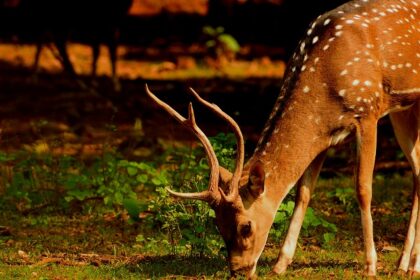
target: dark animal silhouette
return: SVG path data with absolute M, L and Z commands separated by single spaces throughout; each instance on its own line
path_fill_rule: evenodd
M 112 67 L 112 80 L 114 84 L 114 88 L 118 91 L 120 87 L 116 72 L 117 49 L 120 27 L 130 8 L 133 0 L 63 0 L 59 1 L 55 0 L 20 0 L 18 7 L 20 13 L 21 21 L 25 22 L 24 27 L 21 31 L 35 37 L 37 46 L 35 57 L 34 70 L 37 71 L 40 56 L 42 49 L 45 44 L 50 43 L 57 49 L 57 56 L 60 60 L 65 71 L 80 82 L 68 55 L 67 48 L 67 43 L 73 36 L 78 36 L 92 46 L 92 78 L 96 77 L 97 64 L 100 48 L 100 43 L 105 43 L 108 48 Z

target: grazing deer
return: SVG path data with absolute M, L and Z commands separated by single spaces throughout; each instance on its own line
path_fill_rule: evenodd
M 108 1 L 92 0 L 88 1 L 78 0 L 67 0 L 63 1 L 47 0 L 18 0 L 18 7 L 21 11 L 23 17 L 34 25 L 29 29 L 38 34 L 36 51 L 34 63 L 34 72 L 38 71 L 39 60 L 42 49 L 45 44 L 45 40 L 48 36 L 53 43 L 57 50 L 56 56 L 60 61 L 64 70 L 73 77 L 77 79 L 77 75 L 71 62 L 67 50 L 67 43 L 70 35 L 76 31 L 85 35 L 92 48 L 92 63 L 91 74 L 92 78 L 96 78 L 97 66 L 97 61 L 99 57 L 100 43 L 105 42 L 108 48 L 111 64 L 111 68 L 112 80 L 115 90 L 120 91 L 120 86 L 116 71 L 117 51 L 117 46 L 119 34 L 119 29 L 122 21 L 127 15 L 133 0 L 118 0 Z
M 198 193 L 185 193 L 169 192 L 178 197 L 207 201 L 216 212 L 216 224 L 227 246 L 229 263 L 232 274 L 244 272 L 249 279 L 255 275 L 257 261 L 265 245 L 267 237 L 278 207 L 293 186 L 298 188 L 295 208 L 289 228 L 273 271 L 276 275 L 284 272 L 292 260 L 306 209 L 328 148 L 341 142 L 350 134 L 355 135 L 357 140 L 356 192 L 360 207 L 366 260 L 365 275 L 373 277 L 376 273 L 377 256 L 374 245 L 371 210 L 372 184 L 377 138 L 377 121 L 389 113 L 399 144 L 411 165 L 414 175 L 413 205 L 407 235 L 398 268 L 413 273 L 420 273 L 420 217 L 418 213 L 420 190 L 420 31 L 420 0 L 356 0 L 343 5 L 317 18 L 311 25 L 288 66 L 280 94 L 254 153 L 244 166 L 244 142 L 239 125 L 218 107 L 204 100 L 193 91 L 194 97 L 228 123 L 232 127 L 237 139 L 237 160 L 235 170 L 232 174 L 220 166 L 211 145 L 206 137 L 196 124 L 191 104 L 188 119 L 184 118 L 146 89 L 152 99 L 184 125 L 192 129 L 204 146 L 210 163 L 211 171 L 208 190 Z

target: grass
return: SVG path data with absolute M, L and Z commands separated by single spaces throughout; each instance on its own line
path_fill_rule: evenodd
M 147 229 L 143 228 L 141 223 L 131 224 L 122 216 L 116 216 L 108 212 L 100 212 L 80 213 L 72 216 L 58 213 L 47 213 L 25 216 L 6 210 L 0 214 L 0 225 L 7 226 L 10 230 L 10 235 L 5 234 L 0 237 L 0 276 L 4 279 L 198 279 L 221 279 L 229 277 L 226 261 L 220 256 L 198 257 L 166 254 L 157 242 L 152 250 L 146 251 L 136 241 L 136 234 L 146 234 Z M 332 179 L 321 179 L 311 205 L 318 213 L 322 213 L 325 219 L 336 224 L 339 229 L 335 239 L 330 244 L 321 244 L 318 232 L 302 232 L 299 244 L 294 261 L 285 275 L 272 278 L 267 276 L 276 258 L 279 248 L 279 241 L 270 239 L 259 262 L 258 273 L 261 279 L 362 279 L 363 263 L 363 242 L 361 232 L 360 219 L 354 195 L 348 191 L 345 205 L 338 199 L 336 187 L 352 188 L 352 178 L 344 176 Z M 405 278 L 395 273 L 396 265 L 405 235 L 410 207 L 411 175 L 388 174 L 375 176 L 375 192 L 372 209 L 375 228 L 375 238 L 378 254 L 378 273 L 380 279 L 401 279 Z

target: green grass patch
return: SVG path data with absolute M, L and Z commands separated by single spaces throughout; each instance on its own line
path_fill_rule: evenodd
M 200 147 L 163 147 L 164 152 L 161 156 L 151 159 L 128 159 L 111 150 L 98 157 L 86 160 L 65 156 L 52 156 L 48 154 L 24 152 L 0 155 L 1 173 L 0 252 L 0 276 L 5 279 L 184 279 L 193 278 L 220 279 L 229 278 L 224 245 L 213 223 L 214 213 L 205 203 L 174 200 L 165 189 L 166 185 L 181 191 L 197 191 L 207 188 L 208 168 L 204 153 Z M 362 279 L 363 263 L 363 244 L 359 210 L 357 205 L 352 178 L 347 176 L 338 176 L 332 179 L 320 178 L 304 222 L 295 258 L 286 274 L 273 279 Z M 404 240 L 411 204 L 411 174 L 390 174 L 377 174 L 374 178 L 374 196 L 372 206 L 375 240 L 379 257 L 378 272 L 381 279 L 399 279 L 394 269 Z M 294 206 L 294 189 L 279 209 L 265 250 L 259 262 L 258 273 L 262 278 L 269 278 L 268 274 L 274 264 Z M 234 136 L 228 135 L 219 135 L 211 140 L 217 154 L 224 166 L 231 168 L 235 154 Z

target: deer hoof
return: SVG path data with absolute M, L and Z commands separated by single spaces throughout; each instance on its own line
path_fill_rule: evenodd
M 404 270 L 400 268 L 398 268 L 398 270 L 396 272 L 397 275 L 401 277 L 403 277 L 407 275 L 408 273 L 408 271 L 406 270 Z
M 364 276 L 368 279 L 376 279 L 376 262 L 374 263 L 369 263 L 365 265 Z
M 417 279 L 420 275 L 420 259 L 419 255 L 415 254 L 412 254 L 410 261 L 409 269 L 408 270 L 408 274 L 411 278 L 416 277 Z
M 283 274 L 286 272 L 288 266 L 291 262 L 289 259 L 280 257 L 279 259 L 273 268 L 271 272 L 271 276 Z
M 420 273 L 420 271 L 415 271 L 409 270 L 407 273 L 408 277 L 411 279 L 419 279 Z

